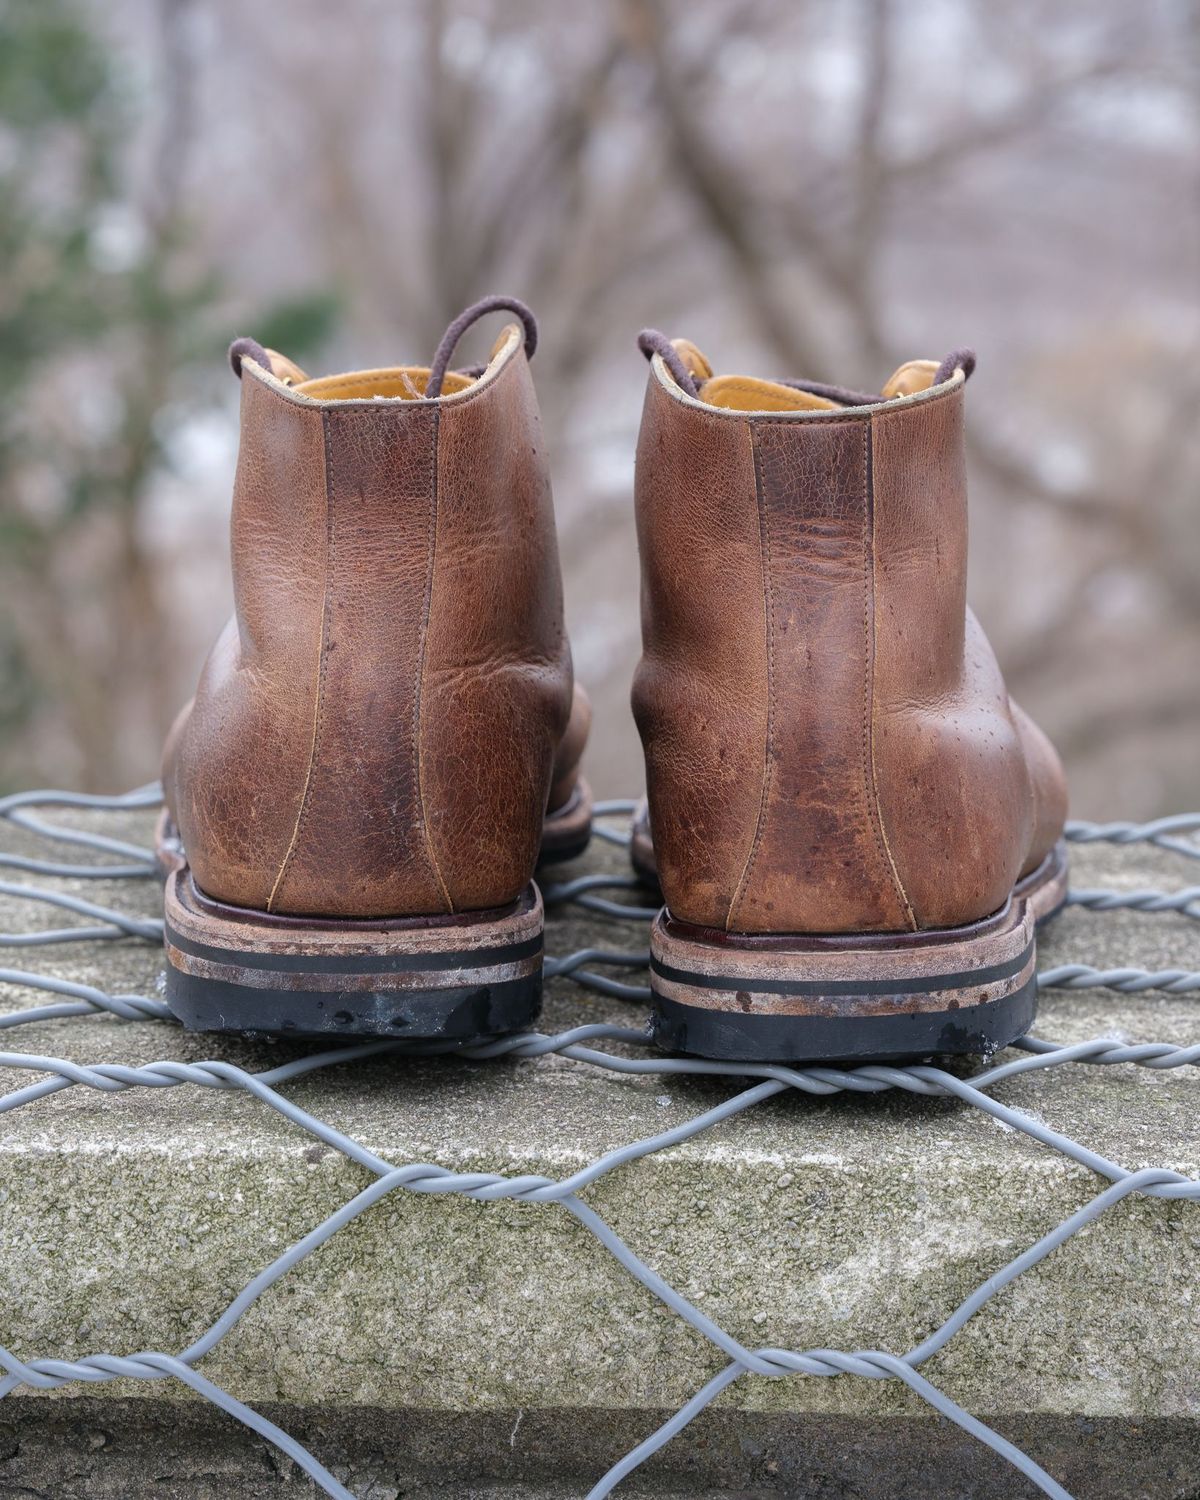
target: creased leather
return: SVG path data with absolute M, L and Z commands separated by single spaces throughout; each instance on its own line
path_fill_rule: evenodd
M 347 917 L 433 915 L 505 905 L 519 896 L 533 874 L 556 746 L 567 724 L 572 691 L 550 491 L 535 401 L 524 355 L 518 342 L 496 372 L 463 397 L 434 402 L 301 402 L 251 371 L 243 375 L 241 443 L 232 517 L 235 613 L 205 666 L 196 698 L 172 729 L 164 756 L 164 787 L 196 881 L 210 895 L 237 905 L 297 915 Z
M 270 899 L 272 910 L 316 915 L 338 910 L 366 915 L 448 910 L 430 854 L 420 797 L 417 740 L 417 691 L 432 554 L 437 413 L 433 407 L 411 402 L 367 406 L 351 403 L 325 410 L 328 510 L 319 696 L 305 797 L 288 857 Z
M 921 926 L 957 926 L 998 909 L 1006 900 L 1032 849 L 1034 809 L 1028 767 L 1000 670 L 984 634 L 966 604 L 967 499 L 963 443 L 964 386 L 960 383 L 944 394 L 876 414 L 873 420 L 876 580 L 876 763 L 881 803 L 898 870 Z
M 673 912 L 691 922 L 724 927 L 754 838 L 760 804 L 767 731 L 765 593 L 759 514 L 749 423 L 675 401 L 652 379 L 647 391 L 636 460 L 636 512 L 640 558 L 643 652 L 633 683 L 633 710 L 644 745 L 653 835 L 663 887 Z
M 988 915 L 1005 904 L 1016 880 L 1039 864 L 1063 830 L 1067 795 L 1061 765 L 1047 738 L 1010 701 L 992 651 L 966 604 L 966 504 L 961 381 L 929 396 L 888 407 L 803 418 L 719 416 L 687 401 L 653 369 L 639 447 L 637 502 L 642 565 L 644 655 L 635 681 L 634 708 L 644 740 L 654 853 L 668 907 L 681 920 L 748 933 L 854 933 L 963 925 Z M 750 537 L 752 523 L 760 532 L 757 558 Z
M 327 513 L 322 411 L 296 403 L 246 369 L 241 386 L 241 438 L 231 513 L 231 547 L 235 610 L 204 665 L 192 708 L 169 736 L 163 767 L 164 793 L 187 849 L 196 881 L 214 896 L 235 904 L 265 908 L 290 844 L 304 794 L 314 720 L 324 587 Z
M 572 701 L 572 667 L 566 632 L 551 491 L 533 385 L 524 353 L 518 350 L 492 382 L 441 406 L 438 452 L 437 527 L 422 688 L 421 729 L 422 782 L 431 843 L 455 909 L 489 907 L 514 898 L 530 879 L 538 851 L 556 747 L 566 729 Z
M 869 424 L 862 420 L 837 420 L 800 428 L 793 423 L 755 421 L 753 431 L 758 471 L 758 497 L 767 558 L 767 615 L 769 623 L 769 741 L 761 816 L 753 856 L 728 919 L 732 931 L 773 931 L 782 914 L 795 931 L 896 929 L 911 925 L 905 901 L 893 874 L 879 820 L 872 775 L 872 633 L 869 492 Z

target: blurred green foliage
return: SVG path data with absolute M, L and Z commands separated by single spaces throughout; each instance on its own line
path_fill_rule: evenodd
M 97 210 L 113 192 L 118 106 L 110 72 L 99 47 L 62 0 L 0 0 L 0 257 L 6 269 L 0 295 L 0 397 L 25 386 L 33 366 L 51 356 L 63 343 L 97 334 L 106 323 L 89 246 Z M 0 424 L 0 442 L 12 417 L 6 405 Z
M 254 319 L 253 336 L 266 347 L 282 351 L 290 357 L 300 356 L 326 343 L 337 320 L 340 304 L 334 293 L 316 292 L 279 300 Z
M 222 353 L 231 336 L 243 330 L 298 357 L 327 340 L 339 314 L 336 299 L 322 290 L 258 309 L 232 311 L 220 280 L 197 251 L 179 178 L 186 151 L 177 119 L 163 123 L 163 159 L 147 205 L 133 201 L 123 149 L 139 107 L 133 90 L 77 0 L 0 0 L 0 511 L 0 587 L 8 605 L 0 614 L 0 730 L 10 732 L 33 715 L 42 696 L 77 693 L 83 667 L 65 659 L 74 649 L 66 634 L 56 640 L 41 612 L 62 611 L 52 580 L 56 561 L 91 517 L 107 512 L 118 529 L 116 544 L 85 583 L 113 621 L 123 659 L 137 649 L 131 631 L 155 632 L 159 621 L 143 618 L 120 623 L 122 599 L 136 593 L 144 616 L 156 593 L 146 579 L 135 517 L 154 475 L 168 462 L 160 414 L 214 399 L 226 374 Z M 89 361 L 106 416 L 94 427 L 46 418 L 56 403 L 38 399 L 74 362 Z

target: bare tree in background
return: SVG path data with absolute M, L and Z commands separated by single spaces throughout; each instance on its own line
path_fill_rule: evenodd
M 900 361 L 974 341 L 982 358 L 970 395 L 975 597 L 1015 687 L 1068 752 L 1078 808 L 1096 810 L 1119 788 L 1122 812 L 1150 812 L 1200 796 L 1194 741 L 1200 715 L 1200 529 L 1194 524 L 1200 455 L 1189 414 L 1198 391 L 1196 11 L 1172 5 L 939 3 L 620 0 L 584 9 L 535 0 L 424 0 L 402 7 L 362 0 L 350 14 L 307 0 L 248 7 L 231 0 L 123 0 L 114 45 L 155 57 L 159 157 L 139 213 L 161 261 L 220 278 L 231 310 L 326 287 L 342 312 L 324 362 L 343 366 L 428 356 L 446 320 L 487 290 L 515 290 L 535 304 L 544 326 L 536 374 L 552 456 L 576 657 L 599 708 L 591 778 L 609 793 L 636 786 L 641 774 L 625 697 L 638 639 L 630 502 L 631 456 L 644 376 L 631 340 L 646 321 L 697 338 L 720 363 L 877 388 Z M 103 722 L 111 755 L 87 748 L 79 775 L 111 784 L 141 775 L 167 704 L 187 695 L 187 676 L 223 602 L 202 619 L 171 614 L 171 578 L 138 576 L 138 494 L 153 493 L 166 374 L 201 342 L 181 337 L 171 318 L 131 338 L 125 399 L 130 523 L 120 570 L 133 579 L 109 643 L 108 719 L 59 663 L 54 693 L 84 705 L 67 739 L 85 746 Z M 118 733 L 147 684 L 157 683 L 136 735 Z M 77 648 L 65 637 L 51 648 L 45 670 Z M 59 582 L 45 602 L 73 615 Z
M 1029 77 L 1012 101 L 981 119 L 966 116 L 923 149 L 895 151 L 888 146 L 886 126 L 898 84 L 895 65 L 896 0 L 862 0 L 862 59 L 856 125 L 845 133 L 845 157 L 797 192 L 778 198 L 756 178 L 750 161 L 725 154 L 702 124 L 721 113 L 705 107 L 702 91 L 714 55 L 729 42 L 729 31 L 708 38 L 706 54 L 681 63 L 672 54 L 663 0 L 627 0 L 652 67 L 675 165 L 710 229 L 737 266 L 763 342 L 789 367 L 830 370 L 834 364 L 820 330 L 776 289 L 778 265 L 799 261 L 839 313 L 851 340 L 842 360 L 876 370 L 909 356 L 892 334 L 880 286 L 894 225 L 893 202 L 963 172 L 974 160 L 1047 130 L 1087 89 L 1133 81 L 1193 89 L 1185 68 L 1176 74 L 1142 29 L 1141 16 L 1117 10 L 1081 55 L 1064 64 L 1025 46 L 1020 60 Z M 1009 505 L 1047 509 L 1061 525 L 1054 562 L 1075 558 L 1074 577 L 1062 567 L 1051 621 L 1056 683 L 1075 658 L 1093 649 L 1090 598 L 1115 556 L 1161 584 L 1190 639 L 1193 664 L 1200 630 L 1200 550 L 1181 547 L 1180 517 L 1194 517 L 1199 471 L 1186 417 L 1200 394 L 1200 369 L 1193 347 L 1153 369 L 1105 370 L 1105 375 L 1151 380 L 1157 413 L 1132 462 L 1112 476 L 1098 463 L 1088 483 L 1068 488 L 1049 484 L 1017 447 L 997 444 L 976 412 L 968 451 L 975 474 L 1002 488 Z M 1137 707 L 1138 728 L 1200 727 L 1200 695 L 1193 680 L 1165 672 Z M 1044 621 L 1032 641 L 1011 641 L 1009 667 L 1015 687 L 1032 686 L 1051 658 Z M 1083 752 L 1095 738 L 1116 732 L 1134 715 L 1109 708 L 1089 712 L 1066 734 L 1065 750 Z M 979 7 L 976 24 L 991 42 L 993 8 Z M 1069 265 L 1079 248 L 1065 246 L 1058 252 Z M 1200 175 L 1181 185 L 1200 193 Z M 1115 347 L 1108 357 L 1117 365 L 1123 354 Z

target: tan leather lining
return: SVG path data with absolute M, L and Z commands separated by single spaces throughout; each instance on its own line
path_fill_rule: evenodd
M 712 377 L 714 372 L 708 360 L 693 342 L 685 338 L 677 338 L 672 340 L 673 345 L 691 375 L 697 380 L 702 382 Z
M 939 366 L 937 362 L 929 359 L 916 359 L 907 362 L 899 367 L 884 386 L 881 394 L 886 399 L 915 394 L 930 389 Z
M 294 386 L 307 382 L 310 378 L 305 371 L 284 355 L 273 349 L 267 348 L 266 352 L 271 362 L 271 370 L 273 375 L 285 385 Z
M 292 386 L 297 393 L 318 400 L 362 400 L 377 397 L 407 400 L 423 400 L 430 372 L 428 367 L 404 366 L 368 370 L 308 379 Z M 443 395 L 457 394 L 470 388 L 476 382 L 470 377 L 451 371 L 446 374 L 443 383 Z
M 869 420 L 874 413 L 892 410 L 904 410 L 908 405 L 933 404 L 951 398 L 965 380 L 960 368 L 945 382 L 909 396 L 898 396 L 886 400 L 881 394 L 878 400 L 856 407 L 835 407 L 831 410 L 799 410 L 773 413 L 779 419 L 793 419 L 800 424 L 822 425 L 851 420 Z M 690 395 L 678 385 L 661 357 L 657 353 L 650 362 L 652 377 L 675 403 L 704 411 L 713 419 L 736 423 L 743 419 L 743 412 L 720 407 Z
M 833 401 L 777 382 L 736 375 L 724 375 L 706 380 L 699 388 L 699 399 L 711 405 L 742 411 L 834 411 L 839 409 Z

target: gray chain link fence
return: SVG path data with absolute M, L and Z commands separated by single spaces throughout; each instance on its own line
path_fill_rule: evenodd
M 1166 1168 L 1127 1169 L 990 1096 L 995 1084 L 1029 1070 L 1124 1063 L 1162 1071 L 1200 1063 L 1200 1045 L 1128 1044 L 1106 1037 L 1067 1046 L 1030 1035 L 1013 1045 L 1018 1056 L 963 1079 L 934 1066 L 833 1068 L 732 1064 L 663 1056 L 650 1045 L 647 1027 L 594 1024 L 551 1035 L 530 1032 L 465 1050 L 470 1059 L 533 1058 L 552 1052 L 582 1065 L 629 1074 L 703 1074 L 758 1081 L 676 1128 L 609 1151 L 565 1179 L 449 1171 L 428 1162 L 392 1163 L 292 1103 L 279 1090 L 302 1074 L 402 1049 L 402 1043 L 380 1042 L 322 1052 L 256 1074 L 219 1060 L 191 1064 L 168 1060 L 143 1067 L 80 1064 L 65 1058 L 3 1051 L 0 1066 L 45 1076 L 0 1098 L 1 1114 L 65 1089 L 80 1086 L 105 1092 L 182 1086 L 243 1091 L 375 1175 L 372 1183 L 264 1268 L 199 1338 L 179 1353 L 95 1354 L 78 1360 L 20 1359 L 0 1345 L 0 1399 L 21 1386 L 49 1389 L 71 1382 L 178 1379 L 279 1447 L 330 1496 L 355 1499 L 303 1445 L 195 1369 L 263 1293 L 354 1219 L 390 1193 L 461 1194 L 483 1203 L 511 1199 L 556 1206 L 573 1215 L 628 1272 L 723 1354 L 729 1362 L 668 1421 L 615 1464 L 589 1491 L 588 1500 L 602 1500 L 740 1376 L 850 1376 L 900 1380 L 943 1415 L 1007 1459 L 1049 1497 L 1072 1498 L 1034 1459 L 960 1407 L 920 1373 L 920 1368 L 1001 1290 L 1131 1193 L 1159 1199 L 1200 1199 L 1200 1181 Z M 749 1348 L 705 1315 L 644 1262 L 578 1195 L 594 1181 L 632 1162 L 679 1144 L 789 1089 L 812 1095 L 892 1090 L 957 1099 L 1087 1167 L 1107 1184 L 1092 1200 L 987 1279 L 927 1339 L 907 1351 Z M 44 791 L 0 798 L 0 816 L 47 841 L 94 851 L 86 864 L 0 853 L 0 866 L 37 876 L 149 879 L 156 875 L 152 850 L 36 815 L 38 807 L 137 810 L 158 805 L 157 785 L 112 798 Z M 0 947 L 15 948 L 100 940 L 162 942 L 162 924 L 38 885 L 0 880 L 0 893 L 71 913 L 83 922 L 36 932 L 0 934 Z M 0 1016 L 0 1030 L 32 1022 L 105 1013 L 115 1020 L 174 1022 L 161 999 L 107 992 L 25 969 L 0 968 L 0 983 L 32 988 L 56 997 L 47 1003 Z M 542 887 L 548 910 L 574 904 L 635 928 L 645 928 L 656 908 L 639 904 L 635 878 L 591 875 Z M 635 1002 L 648 1001 L 649 987 L 610 977 L 597 969 L 644 970 L 650 957 L 645 949 L 589 949 L 546 959 L 546 971 L 588 990 Z M 1200 972 L 1105 969 L 1072 963 L 1039 973 L 1039 987 L 1200 993 Z M 1150 843 L 1200 861 L 1200 813 L 1146 823 L 1070 824 L 1067 836 L 1075 842 Z M 1073 891 L 1068 902 L 1099 911 L 1169 912 L 1200 921 L 1200 885 L 1175 891 Z M 597 835 L 620 845 L 629 835 L 609 821 L 630 814 L 633 802 L 615 801 L 598 805 Z M 595 1046 L 603 1042 L 622 1044 L 621 1055 Z

